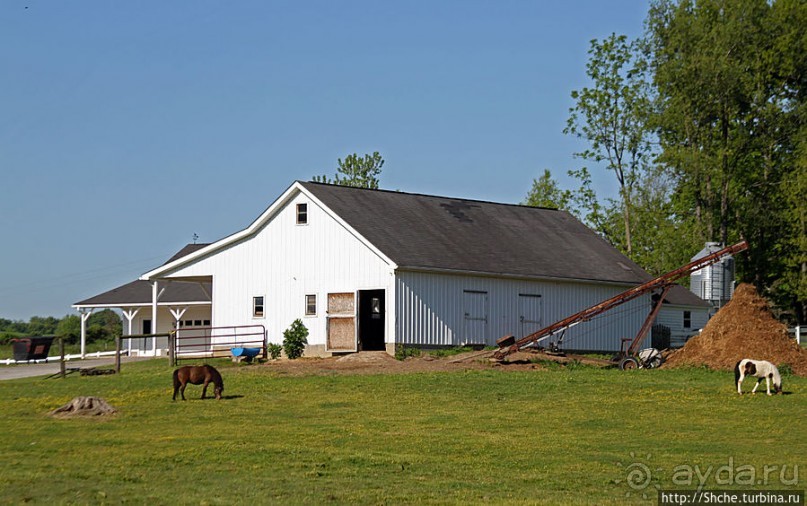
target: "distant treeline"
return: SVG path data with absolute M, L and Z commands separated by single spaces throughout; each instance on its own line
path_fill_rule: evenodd
M 67 343 L 77 343 L 80 337 L 81 321 L 79 315 L 67 315 L 62 318 L 33 316 L 27 323 L 21 320 L 11 320 L 4 318 L 0 318 L 0 344 L 7 344 L 11 339 L 32 336 L 57 336 L 64 337 Z M 92 314 L 87 321 L 87 342 L 111 340 L 122 334 L 122 323 L 120 318 L 114 311 L 107 309 Z

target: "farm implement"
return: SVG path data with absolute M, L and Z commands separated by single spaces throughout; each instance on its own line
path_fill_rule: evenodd
M 518 340 L 511 334 L 497 340 L 498 349 L 492 357 L 499 360 L 528 347 L 540 347 L 540 344 L 554 336 L 558 337 L 557 341 L 553 342 L 546 348 L 549 355 L 573 357 L 565 354 L 561 351 L 565 332 L 570 328 L 587 321 L 613 308 L 651 292 L 652 308 L 636 336 L 622 340 L 622 350 L 611 360 L 601 362 L 618 365 L 622 370 L 642 367 L 649 368 L 660 366 L 662 360 L 660 352 L 652 348 L 645 349 L 640 351 L 640 347 L 660 310 L 664 300 L 675 281 L 720 261 L 725 255 L 732 255 L 746 250 L 748 246 L 746 240 L 690 262 L 679 268 L 662 275 L 581 311 L 567 317 Z

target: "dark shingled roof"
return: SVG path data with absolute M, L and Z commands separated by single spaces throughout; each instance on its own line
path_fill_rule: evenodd
M 76 306 L 88 306 L 92 305 L 107 306 L 136 305 L 150 305 L 152 300 L 152 288 L 148 281 L 136 280 L 85 300 L 75 303 Z M 163 285 L 166 289 L 160 299 L 160 303 L 210 302 L 210 298 L 207 294 L 211 292 L 211 283 L 205 283 L 206 292 L 199 283 L 191 282 L 173 281 Z
M 567 212 L 558 210 L 380 190 L 372 190 L 301 181 L 304 187 L 401 268 L 451 271 L 533 278 L 555 278 L 639 284 L 652 278 L 646 272 Z
M 166 261 L 163 265 L 170 263 L 180 258 L 192 253 L 209 245 L 211 243 L 201 243 L 197 244 L 195 243 L 193 244 L 188 244 Z
M 680 285 L 675 284 L 665 298 L 665 303 L 684 306 L 692 306 L 704 308 L 711 308 L 711 304 L 702 299 L 686 288 Z

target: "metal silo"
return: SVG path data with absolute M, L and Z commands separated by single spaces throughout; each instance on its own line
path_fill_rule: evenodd
M 711 303 L 716 310 L 725 305 L 731 298 L 734 288 L 734 273 L 735 269 L 734 258 L 730 255 L 726 255 L 718 262 L 694 272 L 690 278 L 690 290 L 703 299 Z M 694 261 L 718 251 L 724 247 L 720 243 L 712 242 L 707 242 L 702 250 L 691 259 Z

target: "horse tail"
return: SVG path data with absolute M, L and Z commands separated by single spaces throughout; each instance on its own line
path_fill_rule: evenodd
M 772 376 L 773 376 L 772 380 L 773 380 L 775 392 L 776 393 L 782 392 L 782 380 L 781 375 L 778 369 L 775 365 L 772 365 L 773 372 Z
M 220 373 L 215 369 L 212 370 L 215 372 L 215 381 L 217 381 L 218 385 L 221 388 L 222 392 L 224 388 L 224 384 L 223 379 Z
M 180 386 L 179 373 L 179 369 L 175 369 L 173 372 L 173 385 L 175 389 L 179 387 Z

